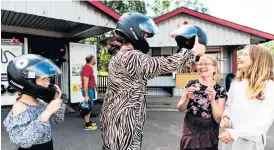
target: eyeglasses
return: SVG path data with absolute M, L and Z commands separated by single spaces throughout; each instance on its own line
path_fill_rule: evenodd
M 202 64 L 198 63 L 197 66 L 202 67 L 203 66 L 207 67 L 211 65 L 215 66 L 213 64 L 209 63 Z
M 46 78 L 48 77 L 42 79 L 38 79 L 38 81 L 40 81 L 44 83 L 50 83 L 51 79 L 52 78 Z

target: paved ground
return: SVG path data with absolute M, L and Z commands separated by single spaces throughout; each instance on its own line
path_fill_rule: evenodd
M 147 112 L 147 120 L 145 125 L 143 143 L 142 150 L 178 150 L 181 133 L 181 122 L 184 116 L 184 113 L 174 112 L 163 112 Z M 93 131 L 83 131 L 83 120 L 79 117 L 77 113 L 73 114 L 67 114 L 64 123 L 59 125 L 53 125 L 53 134 L 54 144 L 55 150 L 100 150 L 102 144 L 99 130 Z M 2 124 L 1 133 L 1 146 L 2 150 L 14 150 L 15 148 L 9 141 L 7 133 L 3 127 Z M 274 124 L 268 133 L 266 150 L 274 150 Z M 2 109 L 1 118 L 1 125 L 7 113 L 7 109 Z M 96 108 L 97 113 L 99 113 L 100 109 L 98 105 Z M 98 122 L 99 117 L 95 117 L 95 121 Z

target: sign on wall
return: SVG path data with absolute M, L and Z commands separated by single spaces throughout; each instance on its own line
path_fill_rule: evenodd
M 83 101 L 85 99 L 84 98 L 81 91 L 82 89 L 81 77 L 81 73 L 83 66 L 86 64 L 85 57 L 91 54 L 96 58 L 97 58 L 97 50 L 96 45 L 92 45 L 76 43 L 70 43 L 70 50 L 69 48 L 70 54 L 70 97 L 71 103 L 78 103 Z M 96 83 L 97 83 L 97 75 L 98 73 L 97 68 L 97 64 L 93 66 L 94 75 Z M 97 93 L 95 90 L 95 99 L 97 99 Z
M 24 54 L 23 44 L 18 40 L 13 38 L 14 39 L 1 39 L 1 97 L 2 95 L 1 102 L 1 106 L 6 105 L 12 105 L 16 102 L 17 92 L 8 85 L 7 72 L 7 67 L 10 61 L 13 60 L 14 57 Z

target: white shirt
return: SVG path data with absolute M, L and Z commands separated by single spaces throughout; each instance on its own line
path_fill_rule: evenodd
M 261 101 L 262 100 L 252 99 L 253 100 L 248 99 L 246 92 L 247 88 L 247 80 L 233 82 L 228 93 L 228 99 L 226 103 L 225 110 L 224 114 L 228 116 L 232 123 L 232 128 L 227 130 L 231 135 L 235 142 L 238 137 L 243 138 L 257 142 L 264 141 L 264 146 L 266 142 L 266 134 L 268 130 L 272 124 L 274 119 L 274 82 L 269 80 L 266 85 L 264 92 L 265 99 Z

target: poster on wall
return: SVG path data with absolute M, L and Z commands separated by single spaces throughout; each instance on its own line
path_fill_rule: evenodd
M 1 106 L 8 105 L 12 105 L 16 102 L 17 92 L 12 88 L 8 85 L 7 72 L 7 67 L 10 61 L 13 60 L 14 57 L 24 54 L 23 44 L 17 39 L 13 38 L 14 39 L 1 39 Z
M 81 74 L 81 70 L 83 66 L 83 64 L 73 64 L 72 67 L 72 76 L 80 76 Z
M 81 76 L 81 72 L 83 67 L 86 63 L 86 59 L 85 61 L 86 56 L 90 55 L 90 54 L 97 58 L 97 50 L 96 45 L 83 44 L 77 43 L 70 43 L 70 50 L 69 48 L 70 54 L 70 97 L 71 103 L 78 103 L 83 101 L 85 99 L 84 98 L 81 91 L 82 89 Z M 93 66 L 93 70 L 95 78 L 96 84 L 97 82 L 97 75 L 98 73 L 97 68 L 97 64 Z M 97 98 L 97 93 L 95 90 L 95 101 Z

